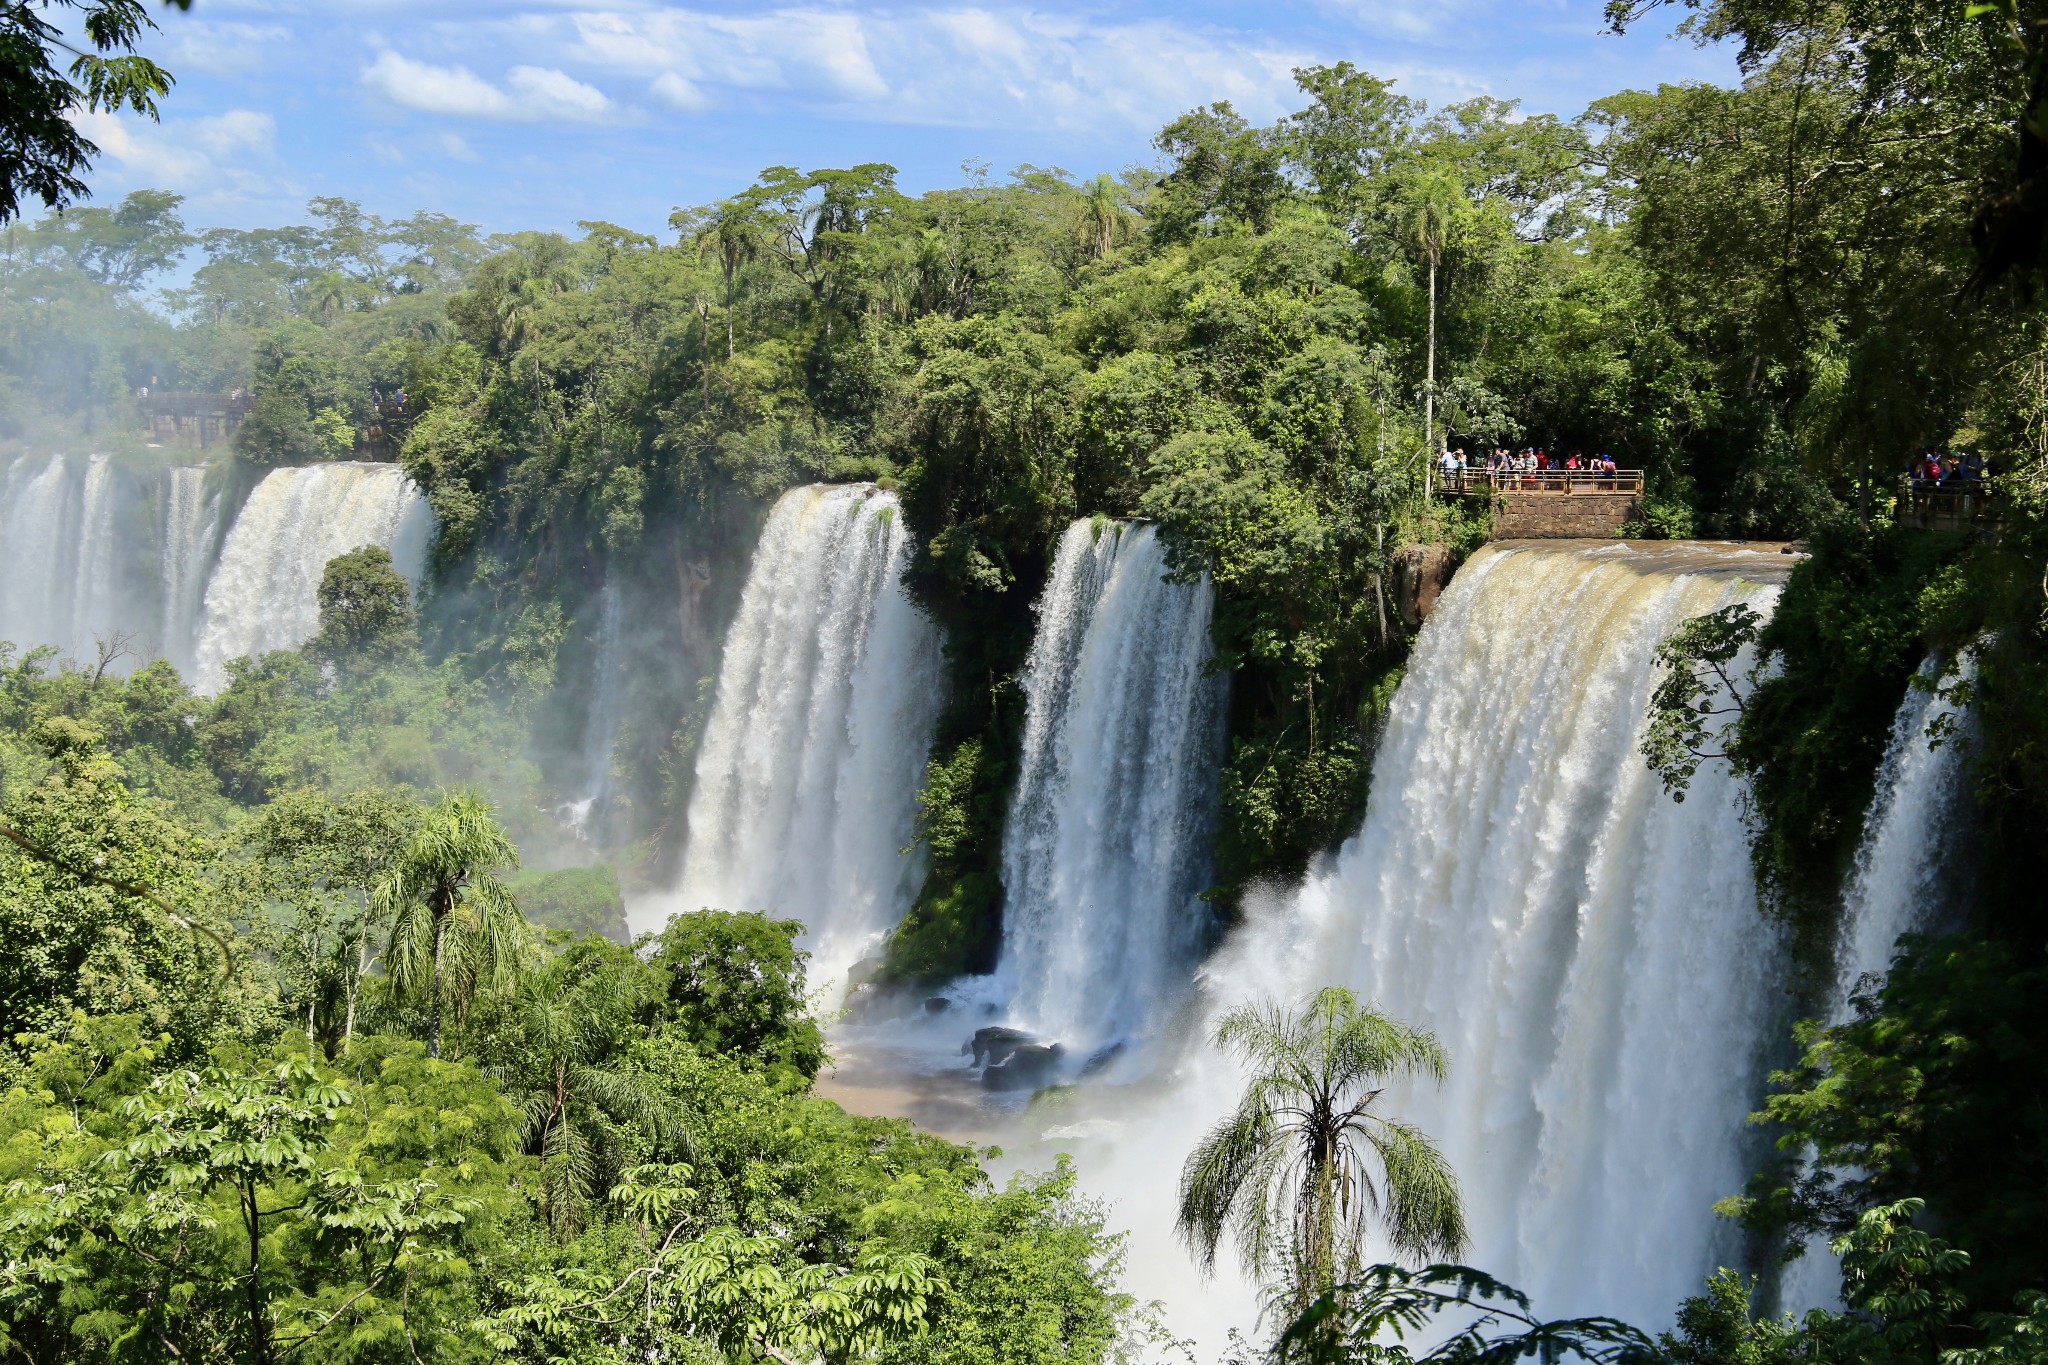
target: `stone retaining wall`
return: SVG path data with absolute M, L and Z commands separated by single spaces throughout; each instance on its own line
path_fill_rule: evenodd
M 1504 492 L 1497 495 L 1492 539 L 1613 538 L 1624 523 L 1635 514 L 1637 498 L 1632 494 L 1576 493 L 1569 495 Z

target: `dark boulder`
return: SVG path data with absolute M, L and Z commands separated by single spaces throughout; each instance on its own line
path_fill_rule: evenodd
M 1015 1047 L 1000 1062 L 992 1063 L 983 1071 L 981 1079 L 983 1087 L 988 1090 L 1010 1092 L 1036 1089 L 1057 1079 L 1064 1050 L 1059 1044 L 1027 1043 Z

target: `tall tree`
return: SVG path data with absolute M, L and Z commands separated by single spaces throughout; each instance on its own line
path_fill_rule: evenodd
M 518 1058 L 506 1077 L 508 1090 L 524 1111 L 524 1143 L 541 1160 L 540 1189 L 546 1221 L 559 1237 L 568 1240 L 585 1227 L 593 1197 L 625 1172 L 624 1156 L 642 1140 L 662 1144 L 677 1133 L 670 1102 L 645 1072 L 623 1064 L 624 1041 L 641 1033 L 633 1016 L 643 1001 L 636 998 L 659 978 L 643 969 L 628 948 L 583 939 L 531 980 L 521 996 L 518 1011 Z
M 0 7 L 0 224 L 18 217 L 23 195 L 39 197 L 46 208 L 61 208 L 90 192 L 82 177 L 99 150 L 72 119 L 74 112 L 115 112 L 127 107 L 155 121 L 158 101 L 174 84 L 171 75 L 135 50 L 144 33 L 156 29 L 142 0 L 21 0 Z M 76 10 L 87 49 L 73 48 L 50 17 L 52 11 Z M 61 73 L 53 59 L 53 48 L 72 53 L 73 59 Z M 165 0 L 181 9 L 189 9 L 191 0 Z
M 1435 413 L 1437 393 L 1436 374 L 1439 274 L 1445 252 L 1458 231 L 1466 204 L 1461 185 L 1445 170 L 1426 167 L 1413 172 L 1397 206 L 1399 232 L 1427 269 L 1428 314 L 1425 365 L 1425 458 L 1433 462 L 1436 454 Z M 1429 487 L 1429 473 L 1425 473 L 1425 490 Z
M 1333 65 L 1298 68 L 1293 72 L 1297 87 L 1313 99 L 1310 107 L 1287 118 L 1282 126 L 1288 160 L 1299 169 L 1319 201 L 1339 223 L 1349 227 L 1392 162 L 1412 137 L 1411 125 L 1422 109 L 1417 101 L 1393 93 L 1393 83 L 1359 70 L 1347 61 Z
M 530 936 L 509 889 L 495 875 L 497 869 L 518 866 L 518 852 L 481 798 L 467 791 L 450 794 L 428 810 L 410 835 L 397 862 L 378 883 L 374 908 L 392 924 L 387 963 L 398 995 L 424 1001 L 428 1009 L 428 1056 L 440 1056 L 445 1006 L 465 1007 L 478 986 L 503 990 L 515 982 L 531 956 Z
M 695 225 L 695 242 L 698 254 L 715 256 L 721 271 L 724 287 L 728 361 L 735 355 L 734 317 L 736 278 L 739 269 L 757 258 L 760 252 L 763 224 L 757 207 L 736 198 L 719 202 L 707 217 Z M 682 227 L 690 220 L 680 209 L 671 221 Z
M 1434 1037 L 1360 1004 L 1349 990 L 1329 986 L 1294 1011 L 1266 1002 L 1234 1009 L 1219 1023 L 1214 1042 L 1250 1069 L 1250 1081 L 1236 1109 L 1201 1140 L 1182 1168 L 1177 1231 L 1206 1271 L 1213 1269 L 1218 1248 L 1228 1234 L 1253 1273 L 1280 1276 L 1283 1289 L 1298 1305 L 1357 1275 L 1370 1226 L 1378 1220 L 1397 1253 L 1419 1259 L 1454 1256 L 1468 1240 L 1457 1178 L 1431 1140 L 1414 1126 L 1373 1111 L 1387 1081 L 1409 1075 L 1442 1081 L 1447 1059 Z

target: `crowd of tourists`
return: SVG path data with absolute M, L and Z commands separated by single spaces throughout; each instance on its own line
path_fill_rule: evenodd
M 1463 451 L 1446 448 L 1440 457 L 1440 468 L 1447 477 L 1482 468 L 1487 474 L 1580 473 L 1611 476 L 1618 471 L 1614 456 L 1606 453 L 1585 455 L 1575 451 L 1563 455 L 1530 447 L 1517 452 L 1498 447 L 1488 452 L 1481 463 L 1476 463 Z
M 1995 473 L 1991 457 L 1951 450 L 1945 454 L 1930 451 L 1915 457 L 1908 466 L 1907 473 L 1916 489 L 1950 488 L 1963 489 L 1981 485 Z

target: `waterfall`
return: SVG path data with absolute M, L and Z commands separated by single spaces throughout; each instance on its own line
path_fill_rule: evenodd
M 697 759 L 677 909 L 765 910 L 806 924 L 814 983 L 837 986 L 901 918 L 915 893 L 919 868 L 901 851 L 912 842 L 915 801 L 944 690 L 938 633 L 908 597 L 900 581 L 910 549 L 894 495 L 867 485 L 818 485 L 784 493 L 767 520 L 726 642 L 713 708 Z
M 1167 582 L 1164 548 L 1151 525 L 1081 521 L 1063 534 L 1039 611 L 1039 625 L 1022 681 L 1028 699 L 1020 768 L 1003 847 L 1004 945 L 998 976 L 1009 984 L 1013 1020 L 1071 1046 L 1093 1047 L 1148 1033 L 1183 989 L 1207 937 L 1208 912 L 1196 898 L 1204 883 L 1206 845 L 1212 829 L 1227 682 L 1208 672 L 1212 592 L 1206 578 L 1194 584 Z
M 111 463 L 104 454 L 88 457 L 80 491 L 77 545 L 73 561 L 74 580 L 69 614 L 80 646 L 94 638 L 111 639 L 120 628 L 121 608 L 117 571 L 117 537 Z
M 65 458 L 24 456 L 9 465 L 0 508 L 0 524 L 8 561 L 7 573 L 0 576 L 0 637 L 25 649 L 38 644 L 72 645 L 74 636 L 69 614 L 70 576 L 64 571 L 72 565 L 72 484 Z
M 21 646 L 52 645 L 78 656 L 91 657 L 96 639 L 111 639 L 148 619 L 143 600 L 148 593 L 131 572 L 132 548 L 123 533 L 123 518 L 133 511 L 133 491 L 107 455 L 83 458 L 23 456 L 12 462 L 0 486 L 0 542 L 8 556 L 7 572 L 0 580 L 0 637 Z
M 623 594 L 618 583 L 608 578 L 600 591 L 598 624 L 581 748 L 583 796 L 558 806 L 557 818 L 577 839 L 592 843 L 599 842 L 613 787 L 613 753 L 621 722 L 626 684 L 626 661 L 623 654 L 624 622 Z
M 1865 978 L 1879 979 L 1888 971 L 1899 936 L 1940 927 L 1963 903 L 1970 872 L 1970 849 L 1957 836 L 1974 821 L 1974 808 L 1967 790 L 1967 760 L 1974 735 L 1966 714 L 1937 689 L 1944 675 L 1943 660 L 1932 656 L 1922 664 L 1896 712 L 1845 892 L 1834 982 L 1826 1003 L 1825 1022 L 1833 1026 L 1853 1018 L 1852 995 Z M 1781 1299 L 1790 1310 L 1840 1306 L 1840 1267 L 1825 1237 L 1811 1237 L 1802 1256 L 1784 1268 Z M 1965 683 L 1975 674 L 1972 656 L 1965 652 L 1956 670 Z M 1955 819 L 1959 802 L 1971 818 Z
M 327 562 L 336 556 L 372 543 L 391 550 L 398 570 L 416 582 L 421 574 L 431 522 L 424 500 L 397 465 L 376 463 L 339 462 L 272 470 L 252 492 L 228 532 L 205 595 L 205 618 L 196 654 L 195 685 L 203 692 L 216 692 L 227 683 L 227 663 L 236 658 L 296 647 L 318 629 L 317 589 Z
M 1771 983 L 1784 955 L 1779 933 L 1758 909 L 1736 782 L 1720 762 L 1702 766 L 1683 805 L 1666 797 L 1638 754 L 1657 643 L 1685 618 L 1741 601 L 1768 611 L 1791 559 L 1741 548 L 1544 544 L 1489 546 L 1460 569 L 1431 615 L 1390 708 L 1362 829 L 1291 894 L 1249 897 L 1245 920 L 1202 970 L 1196 1014 L 1175 1025 L 1187 1048 L 1150 1094 L 1103 1097 L 1097 1120 L 1067 1119 L 1020 1160 L 1066 1150 L 1132 1231 L 1133 1292 L 1168 1300 L 1177 1328 L 1216 1338 L 1256 1317 L 1255 1295 L 1227 1273 L 1198 1288 L 1187 1256 L 1169 1240 L 1180 1163 L 1200 1133 L 1233 1106 L 1244 1079 L 1207 1041 L 1221 1012 L 1258 997 L 1294 1004 L 1324 985 L 1345 985 L 1401 1020 L 1434 1030 L 1450 1057 L 1445 1086 L 1394 1085 L 1378 1103 L 1436 1138 L 1460 1177 L 1473 1236 L 1466 1260 L 1522 1288 L 1546 1317 L 1601 1312 L 1655 1327 L 1720 1263 L 1736 1263 L 1735 1231 L 1714 1216 L 1712 1202 L 1741 1189 L 1754 1157 L 1745 1117 L 1760 1095 L 1760 1049 L 1782 1026 Z
M 183 672 L 191 670 L 204 594 L 209 555 L 219 508 L 217 495 L 209 499 L 205 494 L 206 466 L 174 466 L 168 470 L 164 486 L 163 532 L 160 557 L 161 653 Z
M 1956 907 L 1967 872 L 1965 850 L 1958 846 L 1958 833 L 1975 822 L 1965 778 L 1972 731 L 1953 699 L 1936 690 L 1944 674 L 1941 660 L 1931 657 L 1920 667 L 1918 681 L 1908 688 L 1895 717 L 1844 898 L 1844 916 L 1829 1023 L 1841 1023 L 1852 1015 L 1850 998 L 1862 977 L 1881 977 L 1889 967 L 1897 938 L 1936 926 Z M 1965 654 L 1957 670 L 1965 683 L 1975 674 L 1971 657 Z M 1969 818 L 1957 820 L 1957 804 L 1962 802 Z

